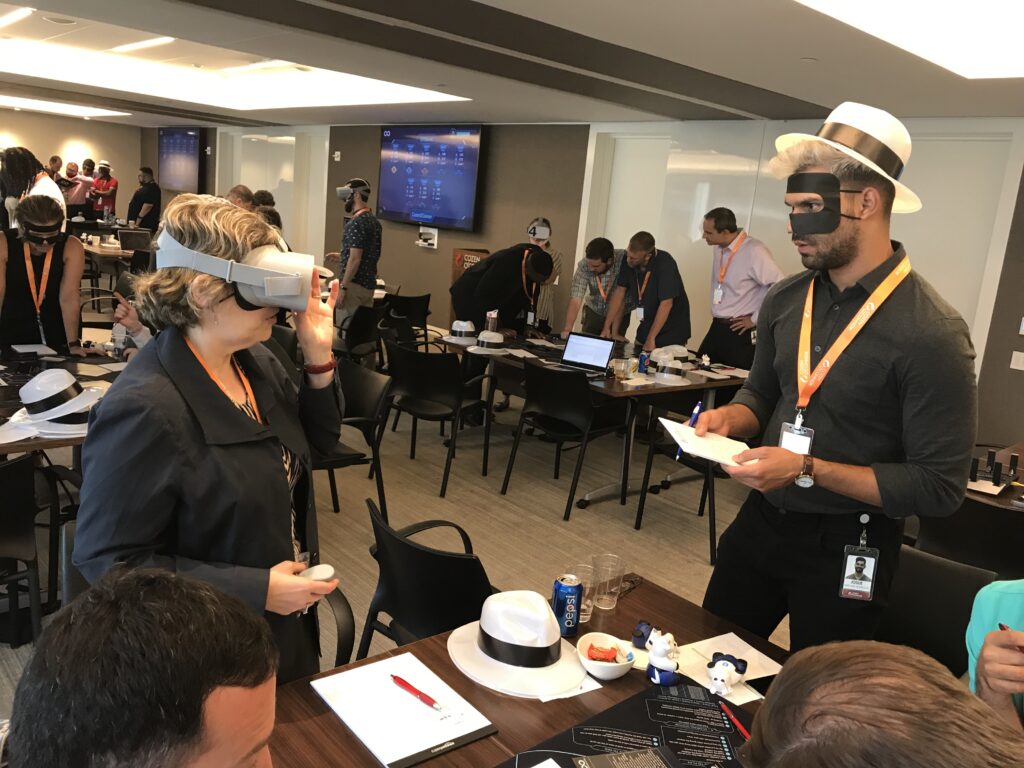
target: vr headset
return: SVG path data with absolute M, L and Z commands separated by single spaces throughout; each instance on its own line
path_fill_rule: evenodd
M 365 180 L 359 179 L 352 179 L 344 185 L 336 188 L 336 194 L 339 200 L 344 202 L 351 198 L 354 193 L 358 192 L 368 199 L 371 192 L 370 186 Z
M 278 245 L 260 246 L 244 256 L 245 263 L 216 257 L 184 247 L 164 230 L 157 239 L 156 268 L 183 267 L 220 278 L 233 285 L 236 302 L 244 309 L 252 311 L 264 307 L 277 307 L 297 312 L 306 311 L 310 294 L 313 271 L 328 279 L 334 273 L 316 266 L 314 256 L 282 250 Z
M 551 232 L 550 228 L 540 224 L 533 224 L 527 228 L 527 234 L 532 238 L 542 241 L 546 241 L 550 238 Z

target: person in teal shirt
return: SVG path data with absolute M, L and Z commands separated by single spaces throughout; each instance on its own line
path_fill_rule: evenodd
M 998 714 L 1018 729 L 1024 729 L 1024 580 L 998 581 L 984 587 L 976 596 L 966 636 L 971 690 L 995 709 Z M 1000 623 L 1010 627 L 1010 631 L 999 630 Z

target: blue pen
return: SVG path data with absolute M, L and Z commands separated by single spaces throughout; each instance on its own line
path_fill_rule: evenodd
M 691 414 L 691 416 L 688 422 L 688 426 L 695 427 L 702 408 L 702 401 L 698 401 Z M 682 451 L 680 447 L 677 451 L 676 460 L 678 461 L 681 457 Z

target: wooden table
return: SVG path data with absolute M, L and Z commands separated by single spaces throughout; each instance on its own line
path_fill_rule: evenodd
M 119 245 L 115 248 L 104 247 L 94 244 L 88 244 L 83 241 L 83 247 L 85 252 L 99 258 L 106 258 L 122 260 L 130 260 L 135 252 L 122 250 Z
M 970 490 L 966 491 L 966 498 L 990 506 L 1022 513 L 1024 512 L 1010 503 L 1010 498 L 1015 498 L 1020 494 L 1013 492 L 1022 490 L 1015 486 L 1009 486 L 997 495 L 992 495 Z M 1024 442 L 1019 442 L 997 451 L 995 461 L 1003 463 L 1004 473 L 1009 464 L 1010 454 L 1015 453 L 1021 457 L 1021 463 L 1017 472 L 1024 472 Z
M 349 669 L 404 652 L 412 652 L 498 727 L 498 733 L 426 762 L 432 768 L 483 768 L 496 765 L 645 689 L 649 684 L 642 672 L 633 670 L 619 680 L 604 683 L 600 690 L 548 703 L 508 696 L 478 685 L 463 675 L 454 665 L 446 652 L 447 632 L 340 668 Z M 269 743 L 275 768 L 326 768 L 330 766 L 374 766 L 379 764 L 311 688 L 308 678 L 280 687 L 277 697 L 277 723 Z M 614 611 L 595 609 L 592 620 L 581 628 L 581 632 L 604 631 L 628 639 L 636 622 L 642 618 L 673 632 L 680 646 L 732 631 L 776 661 L 783 662 L 787 653 L 765 640 L 752 635 L 652 583 L 647 581 L 621 598 Z M 757 704 L 745 705 L 749 711 L 755 711 Z

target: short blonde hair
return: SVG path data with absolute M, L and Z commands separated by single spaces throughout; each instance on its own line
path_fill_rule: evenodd
M 161 229 L 185 247 L 216 257 L 239 262 L 254 248 L 280 243 L 279 234 L 258 215 L 238 207 L 225 200 L 207 195 L 183 194 L 174 198 L 164 212 Z M 134 285 L 139 312 L 143 320 L 158 330 L 173 327 L 183 330 L 198 324 L 203 305 L 196 301 L 196 294 L 204 297 L 206 307 L 231 296 L 232 288 L 221 279 L 186 268 L 170 267 L 140 276 Z

